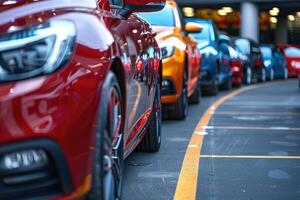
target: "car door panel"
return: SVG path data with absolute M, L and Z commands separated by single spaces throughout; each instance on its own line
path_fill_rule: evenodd
M 124 141 L 125 146 L 134 140 L 143 128 L 147 120 L 141 120 L 145 115 L 149 115 L 150 103 L 149 94 L 149 88 L 146 83 L 149 81 L 148 73 L 149 69 L 147 65 L 148 59 L 146 39 L 144 35 L 144 29 L 142 21 L 134 14 L 130 15 L 126 20 L 118 17 L 112 12 L 114 19 L 110 21 L 111 26 L 110 28 L 114 34 L 114 37 L 121 51 L 120 55 L 127 71 L 126 84 L 126 116 Z

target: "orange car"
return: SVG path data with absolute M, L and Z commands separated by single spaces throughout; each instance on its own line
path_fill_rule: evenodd
M 201 25 L 193 23 L 189 23 L 185 24 L 179 9 L 174 1 L 167 1 L 167 4 L 162 11 L 150 13 L 140 13 L 139 15 L 144 19 L 151 24 L 153 29 L 157 34 L 156 38 L 160 46 L 163 60 L 163 68 L 162 72 L 163 76 L 162 85 L 162 102 L 164 106 L 164 112 L 167 118 L 176 119 L 185 119 L 188 112 L 188 103 L 199 103 L 201 94 L 199 82 L 200 82 L 200 52 L 196 49 L 197 43 L 188 33 L 195 32 L 200 32 L 202 29 Z

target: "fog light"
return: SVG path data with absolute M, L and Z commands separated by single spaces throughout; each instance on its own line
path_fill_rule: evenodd
M 29 149 L 31 150 L 26 150 L 14 152 L 7 154 L 2 157 L 0 165 L 2 169 L 7 170 L 19 169 L 31 167 L 37 167 L 45 165 L 48 163 L 48 159 L 47 155 L 45 151 L 41 150 Z

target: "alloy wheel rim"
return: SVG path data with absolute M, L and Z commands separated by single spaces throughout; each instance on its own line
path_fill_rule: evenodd
M 110 91 L 109 95 L 108 108 L 108 116 L 106 132 L 105 136 L 109 136 L 104 139 L 104 147 L 103 166 L 104 174 L 103 178 L 104 188 L 104 200 L 114 200 L 120 198 L 121 186 L 121 168 L 122 160 L 121 162 L 122 156 L 122 139 L 123 135 L 121 133 L 122 116 L 121 99 L 117 89 L 113 87 Z

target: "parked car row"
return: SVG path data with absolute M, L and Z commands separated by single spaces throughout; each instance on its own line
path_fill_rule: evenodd
M 227 36 L 229 35 L 220 32 L 216 27 L 213 21 L 194 18 L 186 18 L 186 22 L 192 22 L 197 23 L 203 26 L 203 30 L 199 33 L 194 33 L 190 34 L 198 41 L 198 48 L 202 56 L 201 69 L 201 86 L 203 91 L 213 95 L 217 94 L 219 89 L 231 89 L 231 85 L 240 86 L 243 84 L 249 85 L 256 82 L 264 82 L 267 80 L 272 81 L 275 79 L 285 79 L 297 76 L 300 68 L 300 49 L 295 46 L 285 45 L 259 44 L 251 39 Z
M 150 152 L 158 152 L 161 144 L 161 126 L 162 114 L 165 118 L 183 120 L 188 116 L 188 103 L 199 104 L 203 92 L 212 95 L 218 95 L 219 89 L 230 90 L 233 85 L 250 84 L 256 81 L 264 82 L 267 78 L 271 80 L 282 77 L 287 78 L 287 65 L 298 68 L 299 60 L 285 61 L 281 53 L 269 45 L 260 46 L 252 40 L 241 38 L 234 38 L 219 32 L 213 22 L 199 19 L 184 18 L 174 0 L 97 0 L 50 0 L 46 1 L 26 0 L 18 1 L 5 1 L 0 7 L 0 173 L 0 199 L 99 199 L 103 200 L 122 199 L 123 160 L 135 150 Z M 287 49 L 284 56 L 292 56 L 300 52 L 294 49 Z

